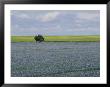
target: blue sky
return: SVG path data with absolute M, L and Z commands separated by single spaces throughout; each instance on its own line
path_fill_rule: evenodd
M 98 10 L 49 10 L 51 11 L 47 10 L 12 10 L 11 13 L 11 35 L 14 36 L 32 36 L 37 34 L 48 35 L 99 35 L 100 33 L 100 11 Z

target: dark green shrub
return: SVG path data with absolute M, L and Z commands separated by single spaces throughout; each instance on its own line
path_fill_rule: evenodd
M 36 41 L 37 43 L 37 41 L 40 42 L 44 41 L 44 37 L 42 35 L 38 35 L 37 37 L 37 34 L 34 38 Z

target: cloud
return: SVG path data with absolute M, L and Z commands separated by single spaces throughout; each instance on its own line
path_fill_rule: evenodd
M 12 17 L 11 22 L 12 25 L 11 26 L 12 28 L 11 29 L 12 35 L 30 35 L 38 34 L 49 35 L 79 35 L 83 34 L 84 35 L 89 34 L 87 35 L 96 34 L 100 34 L 100 11 L 56 11 L 58 10 L 54 11 L 50 10 L 46 11 L 43 10 L 39 11 L 38 10 L 34 11 L 35 10 L 31 11 L 32 10 L 28 11 L 27 10 L 25 11 L 12 11 L 11 13 Z
M 94 20 L 99 17 L 99 14 L 93 13 L 78 13 L 77 16 L 77 18 L 84 20 Z
M 11 11 L 11 16 L 13 16 L 24 19 L 30 19 L 30 16 L 28 14 L 15 11 L 13 11 L 12 13 Z
M 28 19 L 35 20 L 43 22 L 49 22 L 55 20 L 60 14 L 60 12 L 58 11 L 44 11 L 46 12 L 40 11 L 35 11 L 37 12 L 32 11 L 28 12 L 30 11 L 13 11 L 11 12 L 11 16 L 12 16 L 22 19 Z
M 36 19 L 41 21 L 44 22 L 48 22 L 53 20 L 57 18 L 57 16 L 61 13 L 59 12 L 49 12 L 43 15 L 37 16 Z
M 19 15 L 18 16 L 18 17 L 27 19 L 31 18 L 27 15 L 25 14 L 21 14 Z

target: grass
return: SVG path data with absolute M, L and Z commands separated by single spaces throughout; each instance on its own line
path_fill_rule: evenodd
M 93 42 L 100 41 L 100 36 L 98 35 L 87 35 L 85 36 L 44 36 L 46 42 Z M 35 36 L 11 36 L 11 42 L 35 42 L 34 37 Z

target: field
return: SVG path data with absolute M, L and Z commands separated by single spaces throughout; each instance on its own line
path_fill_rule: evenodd
M 45 42 L 40 43 L 36 43 L 34 39 L 34 36 L 12 36 L 11 39 L 11 76 L 14 77 L 99 77 L 100 75 L 100 36 L 92 36 L 88 35 L 90 36 L 44 36 L 45 40 Z
M 44 42 L 40 43 L 30 42 L 20 42 L 18 43 L 11 43 L 11 76 L 14 77 L 99 77 L 100 75 L 100 42 Z M 30 40 L 31 42 L 32 37 L 31 36 Z
M 44 36 L 45 42 L 93 42 L 100 41 L 100 36 L 96 35 L 89 35 L 87 36 Z M 11 36 L 11 42 L 35 42 L 34 37 L 35 36 Z

